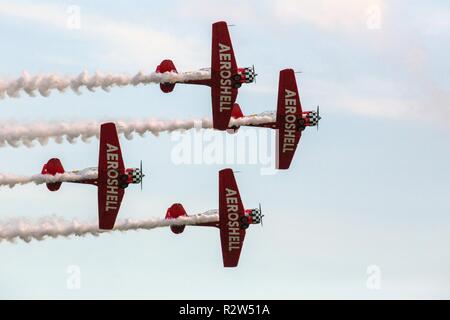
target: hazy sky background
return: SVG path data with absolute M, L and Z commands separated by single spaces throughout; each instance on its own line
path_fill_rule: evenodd
M 303 72 L 297 76 L 304 111 L 321 106 L 322 119 L 318 133 L 314 128 L 306 130 L 290 170 L 272 175 L 261 175 L 263 164 L 174 164 L 172 153 L 177 143 L 170 134 L 121 141 L 126 165 L 134 167 L 143 159 L 146 176 L 142 193 L 137 186 L 129 186 L 118 218 L 161 217 L 172 203 L 180 201 L 191 214 L 217 208 L 217 170 L 229 166 L 241 171 L 236 177 L 245 206 L 252 209 L 261 201 L 265 215 L 264 227 L 252 226 L 247 234 L 238 269 L 223 269 L 218 229 L 187 227 L 182 235 L 172 234 L 169 229 L 110 234 L 93 237 L 10 243 L 0 242 L 0 298 L 271 298 L 450 298 L 450 130 L 450 4 L 446 1 L 323 0 L 319 1 L 176 1 L 164 2 L 132 1 L 38 1 L 0 1 L 0 36 L 2 40 L 0 79 L 17 78 L 24 69 L 33 74 L 78 75 L 82 70 L 125 73 L 152 72 L 163 58 L 172 58 L 180 72 L 210 66 L 211 23 L 221 20 L 237 25 L 230 30 L 239 66 L 255 66 L 258 73 L 257 83 L 243 86 L 237 99 L 246 114 L 275 109 L 279 70 L 290 67 Z M 177 85 L 172 95 L 163 94 L 155 84 L 93 92 L 83 89 L 83 95 L 53 92 L 48 98 L 25 96 L 0 100 L 0 121 L 84 120 L 161 118 L 185 119 L 211 116 L 209 88 Z M 93 221 L 97 218 L 96 190 L 90 186 L 64 184 L 58 193 L 51 193 L 43 186 L 31 185 L 0 189 L 0 218 L 56 216 Z M 0 172 L 30 175 L 38 172 L 49 158 L 59 156 L 67 170 L 97 165 L 98 140 L 89 143 L 50 143 L 44 147 L 0 148 Z M 67 287 L 73 265 L 81 271 L 81 289 L 72 290 Z M 66 27 L 73 7 L 81 9 L 81 30 Z M 370 270 L 381 271 L 381 289 L 372 291 L 367 285 Z M 259 144 L 249 146 L 249 152 L 258 152 L 268 141 L 260 138 Z M 214 133 L 217 142 L 226 134 Z M 233 139 L 251 131 L 243 129 Z

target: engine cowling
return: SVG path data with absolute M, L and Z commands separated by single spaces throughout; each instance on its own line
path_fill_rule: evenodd
M 304 127 L 309 126 L 318 126 L 319 122 L 321 119 L 319 112 L 319 108 L 317 108 L 317 111 L 310 111 L 302 112 L 302 123 Z
M 254 82 L 257 75 L 255 72 L 255 71 L 254 67 L 247 67 L 243 68 L 239 68 L 238 71 L 239 76 L 240 74 L 240 80 L 239 78 L 240 83 L 252 83 Z
M 245 214 L 243 218 L 244 218 L 247 224 L 260 224 L 262 220 L 263 215 L 262 214 L 261 209 L 257 208 L 253 209 L 249 209 L 245 210 Z

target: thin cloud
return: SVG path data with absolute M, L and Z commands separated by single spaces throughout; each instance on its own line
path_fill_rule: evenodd
M 381 13 L 383 6 L 383 0 L 343 0 L 339 1 L 329 0 L 320 0 L 316 1 L 304 0 L 286 0 L 274 2 L 273 7 L 274 16 L 280 23 L 291 24 L 296 24 L 300 22 L 305 22 L 324 30 L 331 31 L 343 30 L 348 31 L 363 30 L 370 27 L 377 28 L 377 23 L 381 22 Z
M 191 0 L 189 1 L 181 1 L 176 9 L 177 15 L 183 18 L 192 18 L 206 20 L 210 22 L 221 20 L 227 20 L 228 23 L 232 24 L 242 22 L 249 23 L 261 18 L 259 14 L 257 14 L 259 6 L 264 4 L 258 2 L 258 6 L 257 6 L 237 0 L 220 1 L 211 6 L 211 1 L 207 0 Z
M 208 61 L 207 55 L 202 56 L 199 42 L 193 37 L 186 38 L 177 36 L 173 34 L 159 31 L 150 27 L 113 20 L 98 15 L 94 15 L 84 12 L 82 6 L 80 12 L 80 30 L 72 30 L 68 28 L 68 22 L 71 14 L 67 6 L 43 4 L 35 5 L 36 4 L 0 3 L 0 16 L 30 21 L 40 27 L 49 27 L 66 33 L 76 32 L 84 37 L 102 44 L 108 48 L 100 53 L 99 58 L 116 64 L 129 65 L 130 61 L 146 67 L 151 62 L 162 59 L 169 55 L 176 57 L 179 62 L 190 65 L 201 66 L 204 61 Z

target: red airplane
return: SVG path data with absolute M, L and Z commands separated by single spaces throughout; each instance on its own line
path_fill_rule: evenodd
M 243 206 L 235 178 L 232 169 L 224 169 L 219 172 L 219 221 L 194 225 L 199 226 L 215 227 L 219 228 L 220 233 L 223 261 L 224 267 L 237 267 L 244 240 L 246 231 L 250 224 L 262 224 L 262 220 L 263 216 L 261 210 L 261 206 L 256 209 L 251 209 L 245 210 Z M 181 204 L 177 203 L 171 206 L 167 211 L 165 219 L 174 219 L 187 215 L 185 210 Z M 173 233 L 178 234 L 182 233 L 185 229 L 185 225 L 179 226 L 170 226 Z
M 190 84 L 203 85 L 211 87 L 211 91 L 213 118 L 213 128 L 220 130 L 226 130 L 228 127 L 233 105 L 237 97 L 238 89 L 244 83 L 250 83 L 254 82 L 256 76 L 254 68 L 238 68 L 236 62 L 231 40 L 226 22 L 221 21 L 212 24 L 212 44 L 211 67 L 211 78 L 203 80 L 193 80 L 176 83 L 185 83 Z M 156 67 L 156 72 L 160 73 L 171 72 L 177 73 L 174 63 L 170 60 L 164 60 Z M 173 91 L 175 83 L 162 83 L 161 82 L 160 87 L 163 92 L 168 93 Z
M 285 69 L 280 72 L 278 94 L 278 102 L 275 122 L 251 125 L 248 126 L 277 129 L 277 156 L 276 169 L 288 169 L 291 163 L 298 144 L 300 140 L 302 132 L 307 127 L 319 125 L 320 115 L 318 106 L 316 111 L 302 111 L 294 70 L 290 69 Z M 239 105 L 234 103 L 232 113 L 232 118 L 238 119 L 244 116 Z M 239 128 L 233 125 L 229 130 L 236 132 Z
M 97 178 L 78 181 L 72 181 L 75 183 L 90 184 L 98 187 L 98 203 L 99 229 L 109 230 L 113 228 L 118 214 L 125 190 L 129 184 L 136 184 L 141 183 L 141 189 L 144 175 L 142 171 L 142 161 L 140 168 L 130 168 L 126 169 L 123 160 L 120 145 L 116 128 L 114 123 L 106 123 L 101 125 L 99 156 L 98 168 L 89 168 L 78 171 L 70 171 L 73 173 L 81 174 L 95 170 L 99 173 Z M 60 160 L 56 158 L 52 158 L 44 165 L 41 173 L 51 175 L 61 174 L 65 172 Z M 61 185 L 61 181 L 56 183 L 47 183 L 47 188 L 51 191 L 58 191 Z

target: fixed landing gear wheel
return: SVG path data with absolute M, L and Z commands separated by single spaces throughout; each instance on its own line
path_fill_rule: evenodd
M 241 223 L 241 229 L 246 230 L 249 226 L 249 224 L 247 223 Z
M 241 80 L 241 75 L 237 74 L 235 74 L 232 78 L 233 80 L 237 82 Z
M 233 84 L 233 88 L 237 89 L 241 87 L 242 84 L 240 82 L 236 82 Z
M 239 220 L 241 224 L 248 224 L 248 218 L 245 216 L 241 216 Z
M 302 118 L 298 120 L 298 130 L 301 131 L 305 130 L 306 126 L 306 122 L 305 119 Z
M 126 189 L 128 186 L 128 175 L 124 174 L 123 174 L 119 177 L 118 181 L 119 179 L 119 187 L 123 189 Z

